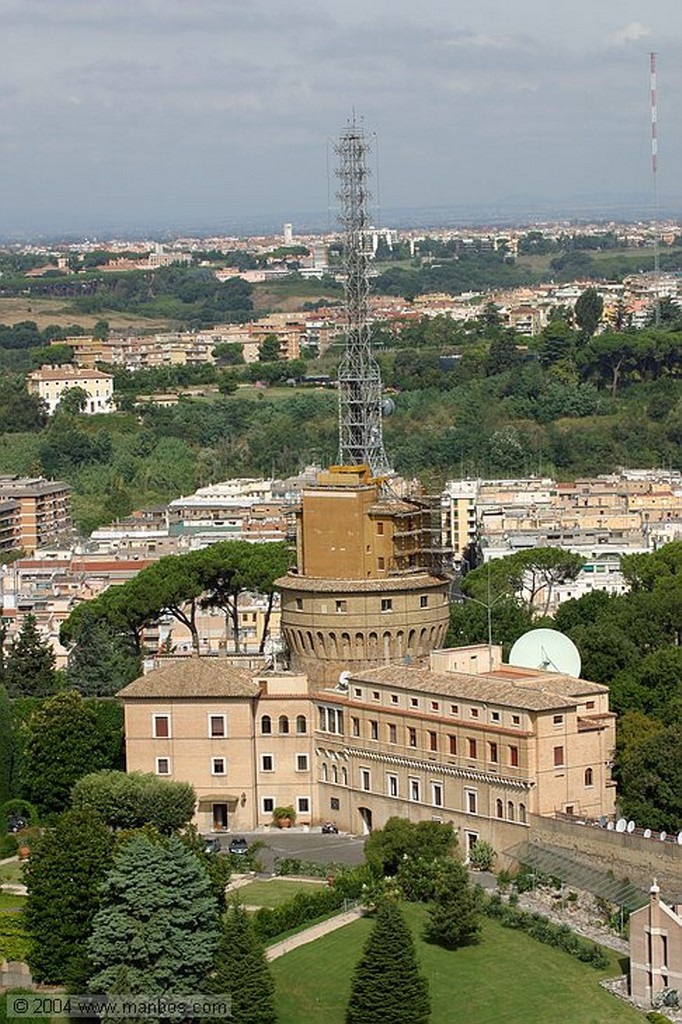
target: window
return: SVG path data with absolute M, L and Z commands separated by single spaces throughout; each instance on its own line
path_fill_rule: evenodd
M 391 774 L 387 774 L 387 792 L 390 797 L 398 797 L 399 793 L 398 782 L 398 776 Z
M 512 714 L 511 718 L 512 724 L 512 725 L 519 726 L 521 721 L 520 716 L 521 715 L 516 714 Z
M 371 787 L 371 777 L 369 769 L 361 769 L 360 776 L 361 774 L 361 788 L 365 791 L 370 791 Z
M 372 694 L 372 698 L 375 702 L 380 700 L 380 692 L 378 691 L 373 691 Z
M 586 709 L 590 710 L 595 708 L 595 700 L 591 700 L 586 702 Z
M 504 810 L 503 803 L 502 799 L 496 799 L 496 817 L 500 819 L 504 818 Z
M 431 710 L 434 711 L 439 711 L 439 702 L 437 701 L 431 701 Z
M 467 813 L 473 814 L 477 814 L 477 790 L 467 789 L 465 792 L 465 806 Z
M 459 713 L 459 706 L 456 704 L 451 704 L 450 707 L 450 714 L 454 715 L 458 715 Z
M 449 745 L 449 751 L 450 755 L 457 755 L 457 737 L 454 735 L 449 735 L 448 739 Z
M 429 750 L 434 752 L 438 750 L 438 736 L 437 732 L 429 731 Z
M 490 762 L 494 763 L 498 763 L 499 756 L 498 753 L 498 744 L 495 742 L 489 742 L 489 758 Z
M 507 816 L 511 822 L 514 820 L 514 805 L 511 800 L 507 800 Z
M 391 703 L 397 705 L 399 702 L 399 698 L 397 694 L 391 694 L 390 697 Z
M 307 719 L 305 715 L 298 715 L 296 719 L 296 730 L 297 734 L 302 735 L 307 733 Z
M 386 612 L 391 611 L 393 607 L 392 598 L 381 598 L 381 611 Z
M 332 797 L 330 800 L 330 808 L 332 811 L 336 811 L 340 810 L 340 802 L 339 798 Z
M 213 714 L 209 716 L 209 736 L 212 738 L 224 738 L 226 735 L 226 716 L 223 714 Z
M 308 797 L 297 797 L 297 814 L 310 814 L 310 802 Z
M 494 723 L 499 723 L 500 721 L 500 712 L 498 711 L 491 711 L 491 721 Z
M 166 757 L 156 757 L 156 775 L 170 775 L 170 759 Z
M 469 758 L 473 759 L 477 759 L 477 740 L 473 738 L 468 738 L 468 754 Z
M 592 787 L 594 783 L 593 782 L 593 767 L 589 767 L 585 769 L 584 776 L 584 785 L 587 787 Z
M 354 697 L 358 698 L 362 698 L 362 692 L 361 688 L 354 688 Z
M 261 718 L 261 734 L 266 735 L 270 735 L 272 731 L 272 724 L 271 719 L 269 715 L 263 715 Z
M 409 726 L 408 730 L 408 745 L 411 747 L 417 747 L 417 733 L 416 728 L 410 727 Z
M 274 759 L 273 755 L 269 754 L 263 754 L 261 757 L 261 770 L 264 772 L 270 772 L 274 771 Z
M 211 760 L 211 775 L 226 775 L 226 762 L 224 757 L 213 757 Z
M 296 754 L 296 770 L 300 772 L 304 772 L 308 771 L 309 766 L 308 761 L 308 754 L 304 753 L 305 754 Z
M 519 812 L 519 821 L 526 824 L 526 808 L 524 803 L 520 803 L 518 808 Z
M 419 702 L 418 698 L 414 697 L 410 697 L 410 706 L 413 708 L 418 708 L 419 706 Z
M 555 746 L 553 749 L 553 763 L 555 767 L 559 767 L 564 766 L 564 746 Z
M 357 717 L 352 717 L 351 720 L 352 734 L 355 738 L 360 736 L 360 719 Z
M 428 607 L 428 595 L 420 595 L 420 608 L 424 608 Z
M 341 772 L 341 781 L 343 785 L 348 785 L 348 772 L 346 767 L 342 765 Z
M 377 569 L 380 570 L 384 570 L 385 568 L 385 558 L 382 556 L 378 556 L 377 561 Z
M 553 716 L 553 725 L 556 727 L 563 725 L 564 720 L 564 716 L 560 714 Z
M 154 738 L 170 738 L 170 717 L 167 715 L 155 715 L 153 717 L 153 734 Z
M 509 748 L 509 762 L 510 766 L 515 767 L 519 767 L 519 750 L 518 746 L 512 745 Z
M 409 784 L 410 800 L 413 802 L 419 802 L 421 798 L 420 791 L 420 781 L 413 778 L 409 780 Z
M 475 846 L 479 839 L 479 834 L 475 832 L 470 832 L 468 831 L 465 833 L 466 837 L 466 847 L 467 857 L 471 854 Z
M 327 782 L 328 780 L 328 766 L 326 763 L 322 763 L 321 766 L 322 781 Z
M 470 708 L 470 716 L 475 719 L 479 717 L 479 709 L 477 708 L 472 708 L 474 707 Z
M 432 782 L 431 786 L 432 792 L 432 804 L 437 807 L 443 807 L 443 787 L 441 783 Z
M 370 734 L 370 739 L 374 740 L 378 740 L 378 720 L 369 720 Z
M 274 797 L 262 797 L 262 809 L 264 813 L 273 813 L 275 806 L 275 801 Z
M 289 720 L 286 715 L 282 715 L 279 717 L 278 728 L 280 734 L 289 734 Z
M 388 742 L 392 744 L 397 743 L 397 727 L 393 724 L 388 724 Z
M 378 535 L 384 535 L 384 522 L 382 521 L 378 521 L 376 525 Z
M 344 598 L 343 600 L 336 600 L 336 613 L 345 613 L 347 610 L 347 602 Z
M 296 610 L 302 610 L 303 608 L 303 601 L 300 597 L 295 599 L 295 604 Z

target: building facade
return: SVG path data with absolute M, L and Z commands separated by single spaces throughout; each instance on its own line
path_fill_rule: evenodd
M 656 994 L 666 989 L 682 990 L 682 905 L 668 906 L 660 899 L 660 889 L 655 880 L 650 891 L 650 899 L 648 904 L 630 915 L 629 921 L 630 943 L 630 991 L 633 998 L 642 1005 L 650 1005 Z
M 46 365 L 28 375 L 28 391 L 37 395 L 46 405 L 50 415 L 54 413 L 63 395 L 74 388 L 81 388 L 87 396 L 83 410 L 86 414 L 107 413 L 113 411 L 113 376 L 100 370 L 76 367 L 68 365 L 54 367 Z

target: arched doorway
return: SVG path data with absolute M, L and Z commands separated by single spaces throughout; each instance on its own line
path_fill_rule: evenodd
M 366 807 L 359 807 L 358 809 L 361 817 L 362 825 L 362 834 L 367 835 L 371 833 L 372 829 L 372 810 Z

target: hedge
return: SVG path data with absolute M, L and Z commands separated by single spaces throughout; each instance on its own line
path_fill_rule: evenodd
M 363 885 L 368 877 L 365 867 L 341 871 L 330 887 L 311 892 L 301 891 L 290 900 L 275 908 L 260 908 L 254 914 L 252 919 L 257 933 L 263 942 L 267 942 L 282 934 L 314 921 L 342 908 L 346 900 L 357 899 L 361 896 Z
M 558 925 L 539 914 L 520 910 L 503 901 L 499 895 L 495 894 L 484 901 L 483 908 L 487 916 L 496 919 L 504 927 L 523 931 L 537 940 L 560 949 L 600 970 L 606 969 L 609 965 L 609 958 L 603 949 L 595 943 L 577 936 L 567 925 Z
M 0 960 L 10 960 L 27 961 L 30 949 L 30 940 L 26 933 L 22 919 L 20 914 L 12 914 L 2 913 L 0 917 Z

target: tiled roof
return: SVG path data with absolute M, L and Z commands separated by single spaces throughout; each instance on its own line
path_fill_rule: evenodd
M 154 670 L 130 683 L 116 695 L 123 699 L 152 698 L 200 698 L 251 697 L 256 696 L 260 689 L 251 671 L 233 666 L 223 659 L 192 657 Z
M 577 703 L 585 696 L 606 692 L 608 688 L 602 685 L 559 674 L 547 673 L 515 674 L 513 678 L 506 674 L 472 674 L 459 672 L 435 673 L 427 669 L 408 666 L 386 666 L 353 673 L 351 677 L 353 681 L 388 685 L 405 690 L 410 689 L 452 697 L 534 711 L 540 711 L 569 706 Z

